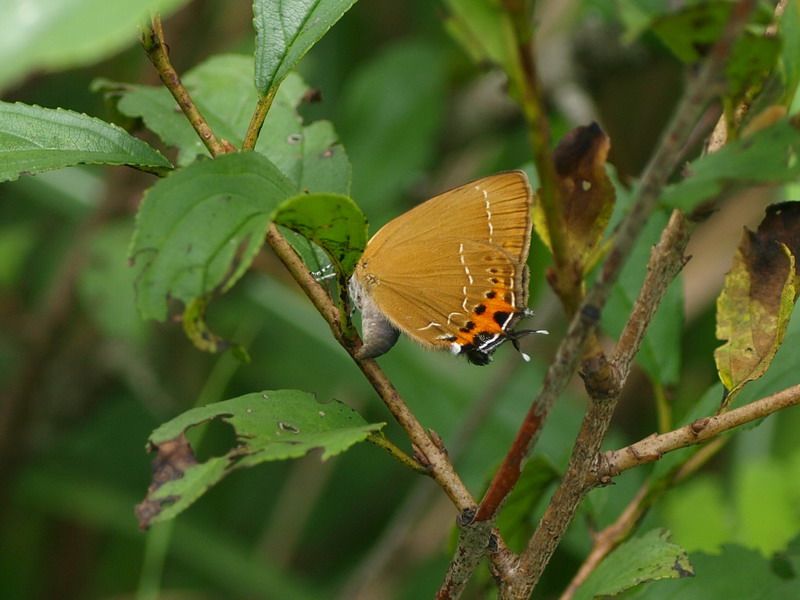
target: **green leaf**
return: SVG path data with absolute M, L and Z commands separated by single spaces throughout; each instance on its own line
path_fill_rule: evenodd
M 670 542 L 668 532 L 653 530 L 641 536 L 629 539 L 608 555 L 589 577 L 574 596 L 575 600 L 590 600 L 594 598 L 606 598 L 615 596 L 628 589 L 639 584 L 656 580 L 692 577 L 694 572 L 685 551 L 679 546 Z
M 500 66 L 507 72 L 515 72 L 519 70 L 518 56 L 513 41 L 514 36 L 512 20 L 499 2 L 488 0 L 444 0 L 449 12 L 445 22 L 448 31 L 477 64 L 491 63 Z
M 752 135 L 731 143 L 714 153 L 705 155 L 689 164 L 686 169 L 691 175 L 679 183 L 667 187 L 660 198 L 663 205 L 687 211 L 700 202 L 711 199 L 725 191 L 747 185 L 788 182 L 800 177 L 800 162 L 797 157 L 800 146 L 800 131 L 795 120 L 783 120 Z
M 165 15 L 185 4 L 186 0 L 62 0 L 6 0 L 3 4 L 0 26 L 0 56 L 5 57 L 0 63 L 0 88 L 6 87 L 34 70 L 55 70 L 87 64 L 105 58 L 137 40 L 139 26 L 148 19 L 151 11 L 156 10 Z
M 384 423 L 369 424 L 357 413 L 337 400 L 323 405 L 311 394 L 295 390 L 278 390 L 251 394 L 187 411 L 154 431 L 149 440 L 150 448 L 159 452 L 155 462 L 157 466 L 147 497 L 136 509 L 142 528 L 174 518 L 225 476 L 237 469 L 254 466 L 263 462 L 301 457 L 316 449 L 322 449 L 321 459 L 325 460 L 346 450 L 384 427 Z M 221 419 L 234 428 L 238 444 L 223 456 L 213 457 L 202 463 L 198 463 L 185 436 L 187 429 L 213 419 Z
M 669 287 L 646 333 L 636 360 L 646 371 L 653 380 L 663 385 L 669 385 L 679 382 L 682 352 L 681 348 L 683 323 L 683 295 L 680 275 Z M 618 338 L 630 314 L 638 292 L 645 279 L 650 252 L 668 221 L 668 215 L 663 212 L 658 212 L 649 220 L 629 257 L 617 283 L 613 286 L 611 295 L 603 313 L 602 326 L 613 338 Z
M 762 32 L 746 31 L 736 40 L 732 54 L 725 69 L 727 84 L 726 96 L 734 102 L 738 102 L 754 82 L 764 78 L 775 65 L 781 51 L 781 40 L 776 37 L 765 37 Z
M 177 165 L 182 166 L 190 164 L 199 156 L 211 156 L 191 125 L 180 110 L 170 92 L 162 86 L 157 87 L 131 84 L 120 84 L 104 80 L 95 80 L 92 87 L 96 91 L 101 91 L 111 97 L 120 97 L 116 107 L 119 112 L 129 117 L 142 119 L 146 127 L 158 135 L 165 145 L 178 148 Z M 196 105 L 198 100 L 193 95 Z M 232 140 L 227 140 L 235 146 Z
M 287 200 L 279 206 L 275 214 L 275 222 L 300 234 L 326 251 L 338 272 L 345 277 L 351 274 L 367 243 L 367 220 L 356 204 L 349 197 L 331 194 L 301 194 Z
M 670 50 L 682 61 L 686 63 L 694 63 L 701 59 L 704 52 L 716 41 L 729 17 L 732 8 L 731 4 L 724 2 L 696 4 L 682 9 L 677 12 L 659 17 L 652 22 L 652 30 Z
M 779 576 L 772 568 L 769 560 L 756 551 L 732 545 L 725 545 L 721 553 L 713 555 L 701 553 L 691 554 L 690 558 L 696 574 L 695 578 L 672 581 L 658 581 L 644 587 L 641 593 L 632 597 L 638 600 L 661 600 L 665 598 L 679 598 L 683 600 L 707 600 L 714 599 L 737 600 L 763 600 L 800 598 L 800 581 L 796 574 L 792 577 L 786 578 Z
M 254 24 L 256 31 L 256 58 L 255 79 L 256 87 L 261 95 L 265 95 L 272 89 L 276 88 L 311 47 L 318 42 L 355 2 L 355 0 L 294 0 L 290 2 L 276 2 L 272 0 L 254 0 Z
M 350 190 L 350 163 L 331 124 L 326 121 L 317 121 L 305 127 L 297 109 L 309 88 L 298 75 L 292 73 L 285 79 L 273 101 L 256 148 L 270 160 L 302 190 L 348 194 Z M 235 147 L 241 147 L 258 96 L 252 82 L 253 58 L 249 56 L 229 54 L 213 57 L 189 71 L 182 81 L 214 132 Z M 114 95 L 121 95 L 117 108 L 125 115 L 139 118 L 167 144 L 179 148 L 179 165 L 191 164 L 198 156 L 208 156 L 208 152 L 182 113 L 176 110 L 175 101 L 163 87 L 117 84 L 101 81 L 94 86 Z
M 301 141 L 294 155 L 296 162 L 295 173 L 289 173 L 289 177 L 298 184 L 301 189 L 311 192 L 327 192 L 346 195 L 350 193 L 351 169 L 349 159 L 338 139 L 331 123 L 327 121 L 317 121 L 303 128 Z M 256 150 L 261 151 L 259 143 Z
M 32 174 L 79 164 L 129 165 L 146 171 L 161 172 L 171 168 L 171 164 L 158 152 L 144 142 L 132 136 L 117 126 L 83 114 L 61 109 L 48 109 L 29 105 L 0 102 L 0 181 L 15 180 L 22 174 Z
M 261 246 L 277 205 L 297 190 L 274 165 L 257 152 L 223 154 L 215 160 L 195 163 L 161 180 L 147 192 L 141 206 L 130 252 L 138 271 L 136 286 L 138 306 L 142 316 L 163 321 L 167 315 L 167 299 L 171 297 L 186 302 L 213 292 L 228 290 L 247 269 Z
M 781 64 L 781 73 L 785 90 L 784 94 L 785 100 L 783 104 L 791 104 L 793 98 L 796 94 L 797 88 L 800 83 L 800 4 L 794 2 L 787 4 L 779 22 L 780 39 L 782 43 Z

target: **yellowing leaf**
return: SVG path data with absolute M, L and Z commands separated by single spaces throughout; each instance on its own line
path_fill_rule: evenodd
M 761 377 L 769 366 L 783 340 L 798 293 L 798 278 L 795 258 L 800 250 L 800 202 L 788 202 L 768 207 L 764 219 L 755 233 L 745 229 L 731 269 L 726 278 L 724 288 L 717 301 L 717 338 L 728 341 L 714 352 L 719 375 L 728 392 L 721 410 L 727 409 L 734 397 L 746 383 Z

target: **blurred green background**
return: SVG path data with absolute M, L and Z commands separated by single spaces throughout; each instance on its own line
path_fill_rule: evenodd
M 373 422 L 392 419 L 278 262 L 265 250 L 255 270 L 209 309 L 214 330 L 250 349 L 251 365 L 196 351 L 176 323 L 144 323 L 137 316 L 126 255 L 136 206 L 154 177 L 121 167 L 81 167 L 26 177 L 0 187 L 0 434 L 0 597 L 42 599 L 137 598 L 430 598 L 444 573 L 455 512 L 433 483 L 409 473 L 376 448 L 364 443 L 322 464 L 317 455 L 234 473 L 172 523 L 139 532 L 132 509 L 148 489 L 151 458 L 143 448 L 151 430 L 189 407 L 264 389 L 296 388 L 345 402 Z M 302 107 L 305 118 L 332 120 L 353 164 L 352 196 L 369 217 L 371 231 L 433 194 L 476 177 L 531 162 L 524 123 L 499 74 L 474 63 L 449 36 L 440 3 L 391 1 L 357 3 L 300 64 L 299 71 L 323 101 Z M 572 127 L 597 119 L 613 140 L 611 160 L 622 183 L 638 174 L 682 89 L 683 67 L 649 36 L 625 46 L 610 2 L 540 2 L 538 56 L 556 139 Z M 428 353 L 404 339 L 380 362 L 423 424 L 442 436 L 467 484 L 477 496 L 502 456 L 541 381 L 542 373 L 566 325 L 542 278 L 549 256 L 537 240 L 531 251 L 533 327 L 550 329 L 551 337 L 526 337 L 523 347 L 535 360 L 527 365 L 505 347 L 490 367 L 480 369 L 446 355 Z M 649 517 L 652 526 L 669 526 L 687 550 L 713 549 L 721 542 L 739 541 L 768 553 L 781 548 L 800 528 L 795 487 L 783 485 L 800 467 L 792 442 L 800 424 L 791 411 L 744 435 L 702 475 L 676 491 Z M 743 224 L 755 225 L 769 197 L 762 193 L 733 199 L 696 234 L 683 284 L 686 327 L 676 361 L 680 376 L 666 391 L 678 414 L 714 382 L 714 301 Z M 96 77 L 156 85 L 155 71 L 133 39 L 129 48 L 88 67 L 32 75 L 3 93 L 3 100 L 67 108 L 110 120 L 118 118 L 89 86 Z M 195 0 L 164 22 L 172 59 L 180 73 L 220 52 L 253 53 L 250 3 Z M 643 468 L 621 476 L 614 487 L 594 491 L 556 556 L 538 597 L 551 597 L 568 581 L 589 546 L 586 528 L 609 523 L 643 482 Z M 638 370 L 632 375 L 607 447 L 618 447 L 652 433 L 658 425 L 648 377 Z M 583 413 L 581 384 L 577 380 L 548 423 L 539 453 L 562 468 Z M 224 453 L 232 442 L 230 429 L 221 424 L 204 431 L 199 457 Z M 386 434 L 405 449 L 407 442 L 392 421 Z M 766 497 L 775 505 L 768 511 L 754 508 Z M 536 523 L 533 516 L 515 526 L 524 529 Z

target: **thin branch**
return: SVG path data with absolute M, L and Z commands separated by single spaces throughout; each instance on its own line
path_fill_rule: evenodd
M 267 241 L 320 313 L 328 324 L 335 338 L 351 355 L 396 420 L 401 425 L 424 460 L 426 471 L 440 485 L 459 511 L 463 511 L 475 507 L 476 503 L 450 463 L 446 451 L 438 446 L 431 438 L 402 399 L 400 395 L 374 359 L 362 360 L 355 357 L 356 350 L 360 345 L 358 338 L 350 339 L 343 337 L 339 312 L 324 289 L 314 278 L 288 242 L 273 223 L 267 233 Z
M 161 19 L 158 15 L 154 14 L 151 19 L 150 28 L 142 31 L 141 41 L 149 59 L 155 67 L 161 80 L 170 92 L 208 150 L 213 157 L 228 152 L 230 147 L 218 139 L 196 105 L 191 98 L 169 58 L 168 47 L 165 41 Z
M 596 476 L 599 481 L 609 477 L 614 477 L 631 468 L 660 459 L 665 453 L 697 444 L 701 444 L 727 431 L 762 418 L 788 407 L 800 403 L 800 384 L 789 388 L 722 414 L 699 419 L 688 425 L 664 434 L 650 436 L 623 449 L 609 451 L 600 456 Z
M 581 350 L 591 330 L 595 327 L 599 312 L 622 265 L 620 258 L 613 258 L 615 271 L 606 267 L 604 271 L 605 278 L 594 285 L 590 293 L 590 298 L 599 298 L 598 304 L 591 304 L 589 298 L 584 302 L 584 306 L 573 319 L 545 378 L 539 395 L 529 411 L 501 467 L 497 473 L 481 503 L 476 520 L 493 518 L 518 478 L 522 463 L 538 440 L 542 424 L 548 415 L 557 398 L 574 372 L 581 358 Z M 648 321 L 643 321 L 649 313 L 650 319 L 657 305 L 655 300 L 666 291 L 667 273 L 652 277 L 647 288 L 643 287 L 642 296 L 637 302 L 637 317 L 625 336 L 626 342 L 620 349 L 618 359 L 627 370 L 630 363 L 628 354 L 636 350 Z M 650 273 L 655 273 L 655 268 L 663 269 L 668 265 L 683 265 L 682 252 L 679 257 L 666 245 L 656 254 L 665 254 L 664 258 L 652 259 Z M 629 247 L 636 239 L 629 236 L 618 236 L 610 255 L 617 257 L 629 253 Z M 643 220 L 649 213 L 632 211 L 628 218 L 635 221 L 633 225 L 627 225 L 628 230 L 640 230 Z M 680 155 L 677 146 L 664 159 L 676 164 Z M 673 216 L 672 225 L 675 230 L 684 221 Z M 684 237 L 670 232 L 675 239 Z M 671 267 L 668 271 L 676 270 Z
M 427 475 L 428 471 L 416 460 L 404 452 L 387 438 L 382 432 L 373 432 L 367 437 L 367 441 L 384 450 L 391 456 L 401 464 L 420 474 Z
M 558 600 L 571 600 L 579 588 L 602 561 L 615 547 L 629 535 L 649 505 L 645 500 L 650 491 L 650 485 L 643 485 L 634 498 L 614 523 L 593 537 L 593 546 L 580 568 Z
M 800 384 L 726 413 L 722 418 L 716 416 L 697 420 L 688 426 L 660 435 L 654 435 L 620 450 L 612 450 L 598 456 L 598 466 L 592 475 L 596 479 L 586 484 L 593 486 L 607 482 L 624 471 L 640 465 L 658 460 L 665 454 L 692 445 L 707 444 L 690 456 L 679 466 L 656 481 L 645 484 L 615 522 L 593 537 L 591 550 L 559 600 L 571 600 L 580 587 L 608 554 L 629 536 L 656 500 L 669 488 L 697 471 L 722 449 L 732 437 L 728 436 L 720 437 L 722 433 L 800 403 Z
M 362 597 L 378 581 L 385 581 L 387 577 L 398 576 L 393 564 L 412 522 L 418 522 L 420 512 L 431 504 L 433 495 L 436 489 L 425 481 L 419 481 L 407 497 L 364 560 L 353 572 L 339 594 L 340 599 Z M 500 369 L 493 369 L 491 378 L 484 384 L 482 394 L 470 407 L 468 413 L 448 444 L 448 452 L 452 463 L 457 464 L 459 459 L 470 446 L 478 428 L 486 422 L 487 416 L 496 404 L 497 396 L 513 375 L 524 363 L 517 360 L 496 365 Z M 503 573 L 503 565 L 498 561 L 501 552 L 505 549 L 505 544 L 497 532 L 497 550 L 489 555 L 493 562 L 492 569 Z M 543 316 L 541 309 L 537 314 Z
M 339 311 L 333 304 L 325 291 L 309 272 L 305 265 L 273 223 L 267 233 L 267 241 L 326 321 L 336 339 L 352 356 L 394 417 L 403 428 L 421 457 L 425 471 L 440 485 L 459 511 L 474 510 L 476 503 L 452 466 L 446 452 L 430 437 L 404 402 L 395 388 L 374 360 L 360 360 L 355 357 L 355 351 L 360 344 L 357 337 L 351 339 L 344 336 Z M 230 147 L 216 137 L 183 85 L 169 58 L 160 18 L 155 14 L 151 21 L 151 27 L 142 33 L 142 44 L 165 85 L 170 91 L 210 152 L 214 156 L 228 151 Z M 251 149 L 255 147 L 259 133 L 275 95 L 276 87 L 259 100 L 246 135 L 243 149 Z
M 742 0 L 736 7 L 720 38 L 682 100 L 666 133 L 644 173 L 630 213 L 622 223 L 611 251 L 604 264 L 603 270 L 571 324 L 569 333 L 584 340 L 589 334 L 580 330 L 583 321 L 585 330 L 593 330 L 615 281 L 643 226 L 656 204 L 660 191 L 682 156 L 686 141 L 710 100 L 724 89 L 725 81 L 724 69 L 733 44 L 738 37 L 755 5 L 755 0 Z M 519 575 L 501 583 L 501 598 L 518 600 L 529 597 L 583 498 L 590 488 L 583 485 L 588 473 L 596 467 L 591 455 L 598 451 L 616 405 L 616 398 L 592 399 L 583 424 L 579 437 L 567 472 L 518 563 Z M 570 357 L 570 372 L 577 364 L 577 356 Z M 552 405 L 554 398 L 547 398 L 547 404 Z M 537 425 L 541 422 L 541 415 L 536 415 Z M 566 379 L 561 388 L 552 390 L 560 394 Z M 531 450 L 529 442 L 526 454 Z
M 260 132 L 272 103 L 278 88 L 277 86 L 270 89 L 266 95 L 260 97 L 246 132 L 242 147 L 243 150 L 254 150 L 260 133 Z
M 486 556 L 487 542 L 491 540 L 492 523 L 488 521 L 472 521 L 472 514 L 463 513 L 459 519 L 459 540 L 454 557 L 449 564 L 443 583 L 435 596 L 436 600 L 448 600 L 452 598 L 459 598 L 466 586 L 477 564 Z
M 339 312 L 325 290 L 313 276 L 303 261 L 297 254 L 273 222 L 269 228 L 266 238 L 267 242 L 329 326 L 336 340 L 347 350 L 350 352 L 356 342 L 343 338 Z
M 668 287 L 686 263 L 684 254 L 690 233 L 690 226 L 680 211 L 674 210 L 659 242 L 652 251 L 645 280 L 611 358 L 611 362 L 622 378 L 626 378 L 632 362 L 640 347 L 647 329 Z

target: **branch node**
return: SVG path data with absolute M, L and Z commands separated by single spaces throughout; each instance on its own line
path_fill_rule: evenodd
M 444 455 L 448 455 L 448 452 L 446 448 L 442 439 L 436 431 L 432 429 L 428 429 L 429 437 L 430 435 L 431 440 L 434 444 Z
M 704 417 L 696 420 L 692 423 L 690 427 L 692 432 L 696 435 L 701 434 L 707 427 L 711 420 L 709 417 Z
M 615 398 L 619 396 L 621 389 L 621 379 L 619 371 L 607 359 L 604 353 L 600 352 L 584 358 L 581 369 L 579 373 L 583 380 L 588 394 L 595 401 Z
M 473 506 L 465 508 L 461 511 L 456 520 L 457 526 L 460 528 L 465 527 L 469 525 L 473 522 L 475 517 L 477 513 L 477 506 Z M 494 543 L 496 547 L 497 541 L 495 536 Z

